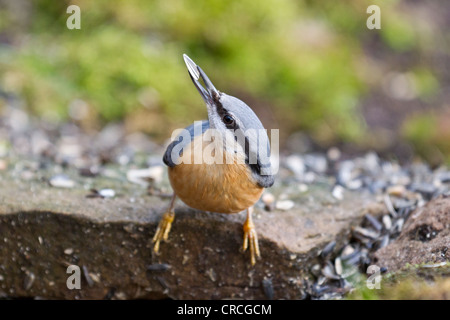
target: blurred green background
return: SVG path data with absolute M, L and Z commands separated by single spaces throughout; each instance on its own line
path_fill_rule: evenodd
M 181 54 L 186 53 L 204 69 L 219 90 L 241 98 L 255 110 L 267 128 L 280 128 L 283 150 L 298 151 L 288 138 L 293 133 L 300 131 L 309 137 L 315 149 L 326 149 L 335 144 L 349 153 L 372 149 L 385 155 L 407 161 L 420 157 L 435 165 L 450 161 L 450 31 L 450 1 L 365 1 L 235 0 L 221 1 L 168 0 L 162 1 L 136 0 L 104 0 L 86 1 L 37 0 L 33 1 L 0 0 L 0 110 L 9 96 L 18 97 L 29 112 L 49 122 L 74 121 L 85 129 L 95 131 L 110 121 L 123 121 L 129 131 L 144 131 L 158 141 L 166 140 L 174 129 L 206 117 L 206 110 L 187 73 Z M 381 7 L 381 30 L 370 30 L 366 27 L 367 7 L 375 3 Z M 73 3 L 81 8 L 81 30 L 70 30 L 66 27 L 67 7 Z

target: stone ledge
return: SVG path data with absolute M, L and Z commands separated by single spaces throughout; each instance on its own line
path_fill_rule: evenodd
M 153 253 L 151 239 L 161 216 L 169 201 L 145 194 L 145 190 L 124 188 L 114 199 L 86 198 L 87 191 L 81 188 L 57 189 L 39 181 L 20 182 L 3 172 L 0 183 L 0 230 L 2 245 L 0 249 L 0 295 L 11 297 L 34 297 L 70 299 L 95 299 L 110 298 L 127 299 L 150 298 L 203 299 L 239 298 L 252 299 L 297 299 L 302 297 L 302 282 L 312 264 L 316 263 L 321 250 L 330 241 L 344 242 L 350 235 L 351 227 L 360 223 L 366 212 L 380 212 L 385 209 L 367 194 L 346 193 L 345 201 L 339 202 L 332 197 L 328 188 L 314 187 L 296 201 L 297 206 L 290 210 L 266 212 L 257 207 L 255 221 L 263 256 L 254 268 L 250 266 L 248 253 L 241 253 L 243 214 L 227 215 L 195 211 L 178 202 L 176 208 L 176 217 L 168 243 L 162 243 L 159 256 Z M 80 266 L 83 275 L 81 290 L 70 290 L 66 288 L 67 266 L 73 264 Z

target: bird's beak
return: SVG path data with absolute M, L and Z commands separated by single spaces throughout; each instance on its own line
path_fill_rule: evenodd
M 183 54 L 183 57 L 191 78 L 193 82 L 206 104 L 212 107 L 218 99 L 220 94 L 218 90 L 214 86 L 210 80 L 200 67 L 193 62 L 186 54 Z M 199 80 L 201 79 L 206 87 L 203 87 Z

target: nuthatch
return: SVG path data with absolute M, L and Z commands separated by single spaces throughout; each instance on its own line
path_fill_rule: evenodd
M 155 252 L 159 252 L 160 240 L 167 240 L 175 214 L 173 210 L 177 195 L 186 205 L 199 210 L 221 213 L 236 213 L 247 210 L 247 217 L 243 226 L 244 234 L 243 250 L 250 248 L 251 263 L 253 266 L 260 254 L 256 230 L 252 220 L 253 205 L 257 202 L 265 188 L 272 186 L 274 182 L 270 169 L 270 148 L 266 131 L 255 113 L 241 100 L 218 91 L 200 67 L 195 64 L 187 55 L 183 55 L 190 77 L 206 104 L 208 115 L 208 120 L 197 122 L 186 128 L 188 135 L 180 135 L 169 144 L 163 158 L 164 163 L 168 166 L 169 179 L 174 192 L 169 208 L 163 215 L 153 239 Z M 196 161 L 196 153 L 202 155 L 207 148 L 216 161 Z M 215 131 L 219 135 L 211 135 L 209 131 Z M 213 144 L 213 151 L 209 150 L 211 143 Z M 200 79 L 204 82 L 205 87 L 200 83 Z M 236 132 L 240 133 L 239 139 Z

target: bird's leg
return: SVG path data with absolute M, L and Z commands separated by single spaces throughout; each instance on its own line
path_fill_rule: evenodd
M 174 220 L 175 216 L 174 210 L 173 210 L 176 197 L 175 192 L 172 198 L 168 209 L 163 215 L 159 223 L 155 234 L 153 238 L 154 246 L 154 252 L 158 253 L 159 251 L 160 241 L 162 240 L 167 241 L 173 220 Z
M 253 207 L 247 208 L 247 218 L 243 226 L 244 233 L 243 250 L 246 251 L 248 247 L 250 248 L 251 266 L 255 265 L 256 259 L 260 257 L 260 252 L 259 247 L 256 230 L 252 220 Z

